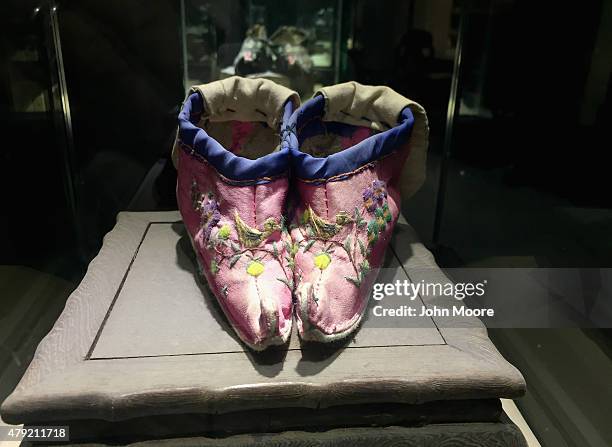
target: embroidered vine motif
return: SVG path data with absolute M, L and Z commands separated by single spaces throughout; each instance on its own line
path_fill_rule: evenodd
M 309 251 L 317 241 L 326 242 L 325 248 L 314 256 L 315 267 L 323 271 L 333 262 L 335 250 L 340 249 L 344 251 L 354 269 L 355 275 L 345 277 L 346 280 L 357 287 L 361 285 L 370 270 L 368 258 L 374 245 L 378 242 L 380 234 L 384 232 L 391 221 L 392 217 L 387 200 L 387 193 L 385 181 L 376 180 L 362 192 L 363 205 L 355 207 L 354 212 L 350 214 L 344 211 L 339 212 L 332 221 L 325 220 L 314 212 L 309 204 L 306 208 L 299 221 L 299 228 L 304 239 L 299 243 L 304 253 Z M 350 234 L 342 241 L 336 241 L 332 239 L 348 224 L 355 224 L 355 237 Z M 366 229 L 367 245 L 358 237 L 356 231 Z
M 270 256 L 282 265 L 286 278 L 276 278 L 288 285 L 292 275 L 285 271 L 282 262 L 281 252 L 276 241 L 272 242 L 272 249 L 267 248 L 264 244 L 268 237 L 276 231 L 283 231 L 284 223 L 272 218 L 267 219 L 263 225 L 263 231 L 248 226 L 236 212 L 235 221 L 236 233 L 238 237 L 237 241 L 230 239 L 231 231 L 229 224 L 224 224 L 210 239 L 208 248 L 215 251 L 215 272 L 211 268 L 211 273 L 217 274 L 219 265 L 225 262 L 230 269 L 234 268 L 242 258 L 246 258 L 245 267 L 246 274 L 256 278 L 265 272 L 265 256 Z
M 280 250 L 276 241 L 272 243 L 272 249 L 267 248 L 264 244 L 269 237 L 276 231 L 280 231 L 283 236 L 288 237 L 288 232 L 285 226 L 283 218 L 278 219 L 271 217 L 264 221 L 261 229 L 250 227 L 236 212 L 234 216 L 234 226 L 237 239 L 232 239 L 232 228 L 230 223 L 223 223 L 216 233 L 211 232 L 219 224 L 221 217 L 219 210 L 219 204 L 212 192 L 201 193 L 194 178 L 191 187 L 191 196 L 193 209 L 200 214 L 200 227 L 203 231 L 204 240 L 207 249 L 214 252 L 209 268 L 211 274 L 216 275 L 219 271 L 221 265 L 226 264 L 230 269 L 234 268 L 243 257 L 245 258 L 245 273 L 256 278 L 265 272 L 264 258 L 268 256 L 279 262 L 285 274 L 283 278 L 276 278 L 292 290 L 293 288 L 293 275 L 291 271 L 287 272 L 282 261 L 284 257 L 288 267 L 292 270 L 295 264 L 294 258 L 297 248 L 287 241 Z M 224 286 L 223 295 L 227 295 L 228 289 Z

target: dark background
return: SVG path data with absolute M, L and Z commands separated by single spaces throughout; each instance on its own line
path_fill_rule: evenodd
M 450 267 L 612 267 L 612 207 L 609 154 L 612 150 L 612 2 L 604 0 L 575 3 L 537 2 L 524 0 L 458 1 L 344 0 L 341 79 L 389 86 L 424 105 L 430 117 L 431 139 L 427 182 L 418 194 L 403 204 L 405 216 L 433 250 L 440 265 Z M 117 211 L 175 209 L 175 174 L 168 160 L 178 108 L 184 96 L 180 1 L 168 0 L 58 1 L 55 12 L 47 1 L 10 1 L 0 4 L 0 120 L 3 139 L 0 155 L 0 189 L 3 201 L 0 234 L 0 301 L 3 307 L 1 327 L 11 318 L 20 323 L 0 332 L 3 341 L 0 364 L 4 364 L 2 397 L 7 394 L 32 354 L 38 335 L 45 334 L 101 245 L 103 235 L 113 227 Z M 492 331 L 499 348 L 522 369 L 533 389 L 520 406 L 539 437 L 567 445 L 589 445 L 572 411 L 578 412 L 606 436 L 603 417 L 609 413 L 612 394 L 608 375 L 611 348 L 609 330 L 571 331 Z M 219 43 L 238 48 L 248 24 L 247 0 L 210 1 Z M 574 401 L 570 410 L 549 395 L 544 373 L 523 363 L 534 353 Z M 286 24 L 302 12 L 299 2 L 259 2 L 268 6 L 270 24 Z M 459 76 L 458 106 L 452 137 L 444 135 L 452 76 Z M 461 22 L 464 28 L 461 70 L 452 72 Z M 450 139 L 445 189 L 439 188 L 445 137 Z M 21 300 L 44 277 L 41 295 Z M 444 206 L 436 216 L 436 200 L 444 195 Z M 580 373 L 584 389 L 572 388 Z M 66 127 L 67 105 L 72 128 Z M 433 240 L 436 221 L 441 231 Z

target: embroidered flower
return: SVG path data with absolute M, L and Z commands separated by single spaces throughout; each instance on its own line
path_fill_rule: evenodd
M 385 181 L 379 180 L 375 180 L 372 185 L 373 192 L 374 194 L 374 198 L 381 204 L 387 196 L 386 185 Z
M 218 239 L 227 240 L 230 235 L 231 231 L 231 229 L 229 225 L 225 224 L 219 230 L 217 234 Z
M 247 270 L 246 270 L 248 274 L 254 277 L 256 277 L 260 275 L 264 272 L 265 268 L 265 267 L 261 262 L 257 261 L 253 261 L 248 264 Z
M 363 194 L 363 198 L 364 204 L 366 208 L 369 212 L 373 212 L 376 207 L 376 203 L 374 197 L 374 193 L 372 188 L 369 187 L 364 190 Z
M 212 229 L 216 226 L 222 216 L 218 210 L 218 203 L 210 193 L 207 198 L 202 199 L 200 207 L 201 211 L 201 223 L 203 227 L 204 232 L 203 236 L 205 241 L 209 240 Z
M 323 270 L 327 268 L 331 262 L 331 257 L 326 253 L 321 253 L 314 257 L 314 260 L 315 266 L 321 270 Z
M 201 217 L 203 222 L 208 221 L 214 214 L 214 213 L 218 211 L 218 203 L 212 198 L 208 197 L 202 199 L 200 207 L 201 209 Z
M 378 206 L 383 205 L 387 197 L 386 184 L 383 180 L 376 180 L 372 182 L 372 186 L 366 188 L 362 195 L 365 207 L 370 212 L 375 211 Z

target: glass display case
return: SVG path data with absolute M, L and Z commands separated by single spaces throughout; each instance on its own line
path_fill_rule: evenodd
M 0 404 L 12 393 L 33 358 L 36 370 L 25 375 L 21 416 L 42 407 L 58 420 L 58 407 L 102 436 L 107 435 L 93 423 L 103 413 L 121 421 L 100 420 L 113 445 L 121 445 L 111 428 L 120 426 L 136 436 L 130 421 L 142 422 L 136 441 L 205 433 L 229 443 L 229 429 L 252 433 L 253 443 L 281 445 L 286 426 L 317 438 L 330 427 L 339 435 L 359 424 L 359 431 L 392 427 L 424 432 L 438 417 L 450 431 L 449 416 L 471 425 L 481 414 L 517 416 L 530 445 L 612 445 L 610 414 L 612 357 L 611 289 L 612 205 L 606 149 L 612 146 L 612 2 L 586 2 L 578 8 L 515 0 L 293 0 L 180 0 L 105 2 L 98 0 L 8 0 L 0 3 L 0 124 L 5 140 L 0 151 L 0 180 L 4 209 L 0 232 Z M 323 337 L 324 349 L 288 330 L 291 345 L 262 354 L 248 353 L 224 311 L 232 274 L 255 286 L 242 296 L 255 327 L 271 328 L 277 315 L 266 307 L 279 291 L 261 292 L 267 281 L 284 290 L 283 321 L 310 321 L 302 309 L 337 309 L 369 309 L 357 299 L 337 299 L 343 292 L 359 286 L 374 264 L 367 258 L 389 227 L 391 197 L 400 216 L 386 259 L 393 261 L 378 283 L 420 285 L 417 274 L 427 271 L 463 284 L 504 272 L 486 288 L 504 294 L 499 307 L 455 297 L 475 309 L 490 307 L 501 320 L 482 319 L 488 330 L 458 341 L 456 328 L 435 321 L 377 324 L 375 303 L 357 338 L 345 343 Z M 351 96 L 333 117 L 330 95 L 309 100 L 319 89 L 353 81 L 364 86 L 386 87 L 423 106 L 427 114 L 429 149 L 420 162 L 426 176 L 415 195 L 389 193 L 381 179 L 349 187 L 347 180 L 379 165 L 328 163 L 331 172 L 313 172 L 329 160 L 350 161 L 370 149 L 371 161 L 385 160 L 374 141 L 407 116 L 393 109 L 389 119 L 364 123 L 375 107 L 361 97 L 361 110 Z M 203 112 L 214 110 L 204 93 L 185 101 L 185 90 L 234 76 L 252 85 L 261 77 L 295 90 L 264 113 L 252 95 L 231 95 L 238 107 L 224 110 L 247 113 L 216 121 Z M 183 227 L 177 199 L 177 165 L 171 156 L 179 122 L 219 143 L 225 156 L 184 139 L 183 155 L 215 160 L 204 173 L 219 176 L 216 188 L 195 188 L 187 175 L 182 202 L 199 226 L 191 233 Z M 499 402 L 499 388 L 485 377 L 499 362 L 478 363 L 494 350 L 488 339 L 522 373 L 528 386 L 525 397 Z M 226 213 L 228 192 L 245 182 L 250 188 L 242 216 Z M 344 386 L 366 383 L 353 396 L 376 396 L 375 404 L 351 414 Z M 543 287 L 539 295 L 518 290 L 526 281 L 501 277 L 509 271 L 526 273 Z M 433 351 L 446 350 L 459 357 L 470 341 L 481 342 L 472 359 L 453 363 Z M 251 248 L 284 229 L 289 229 L 288 245 L 275 241 L 254 258 Z M 273 212 L 259 191 L 281 178 Z M 446 385 L 456 396 L 430 388 L 431 403 L 424 400 L 431 382 Z M 264 157 L 280 160 L 286 140 L 291 153 L 278 163 L 255 164 Z M 337 289 L 322 299 L 323 274 Z M 36 347 L 55 325 L 48 352 Z M 237 167 L 256 165 L 257 173 L 245 179 Z M 304 271 L 318 281 L 298 289 Z M 208 269 L 201 269 L 199 251 L 210 254 Z M 422 402 L 406 411 L 390 403 Z M 291 255 L 273 268 L 279 249 Z M 399 377 L 408 381 L 399 394 L 393 394 Z M 152 368 L 175 366 L 173 376 Z M 405 160 L 418 158 L 411 143 Z M 350 275 L 336 274 L 341 261 Z M 329 312 L 334 328 L 344 325 Z M 470 381 L 476 393 L 465 398 Z M 358 210 L 346 205 L 357 197 Z M 332 393 L 319 385 L 332 382 Z M 386 97 L 377 106 L 394 103 Z
M 181 28 L 184 80 L 185 87 L 237 75 L 247 77 L 267 78 L 290 88 L 307 97 L 320 86 L 338 82 L 340 69 L 340 42 L 343 5 L 342 0 L 322 0 L 290 3 L 275 1 L 253 1 L 181 0 Z

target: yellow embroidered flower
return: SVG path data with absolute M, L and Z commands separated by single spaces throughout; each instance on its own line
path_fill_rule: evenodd
M 256 277 L 260 275 L 264 272 L 265 268 L 263 264 L 261 262 L 257 261 L 254 261 L 250 262 L 247 268 L 247 273 L 252 276 Z
M 331 257 L 326 253 L 322 253 L 320 254 L 315 256 L 314 259 L 315 266 L 321 270 L 323 270 L 327 268 L 331 262 Z
M 229 225 L 225 224 L 219 230 L 217 234 L 218 238 L 219 238 L 223 240 L 229 239 L 228 238 L 231 232 L 231 229 Z

